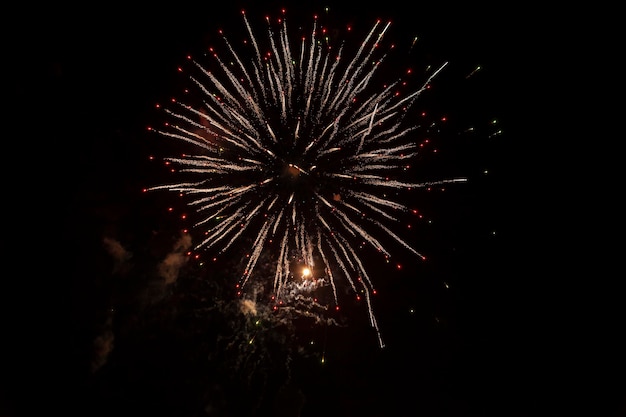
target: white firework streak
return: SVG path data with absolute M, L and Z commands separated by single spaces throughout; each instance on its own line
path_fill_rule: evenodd
M 200 178 L 196 181 L 154 186 L 148 190 L 168 190 L 197 197 L 188 203 L 204 214 L 194 227 L 212 223 L 195 250 L 217 247 L 222 254 L 245 236 L 253 237 L 245 269 L 237 284 L 241 295 L 264 253 L 276 255 L 273 291 L 276 300 L 292 298 L 323 285 L 331 285 L 334 302 L 338 306 L 337 279 L 343 278 L 357 295 L 364 294 L 371 325 L 375 329 L 380 346 L 384 346 L 373 310 L 371 297 L 376 291 L 356 247 L 365 242 L 386 258 L 391 257 L 391 248 L 384 247 L 377 235 L 385 236 L 419 257 L 424 257 L 386 224 L 399 222 L 399 215 L 411 211 L 406 205 L 389 199 L 386 193 L 389 189 L 406 190 L 466 181 L 464 177 L 424 182 L 407 181 L 400 177 L 406 164 L 419 153 L 414 136 L 418 126 L 402 126 L 409 109 L 447 63 L 436 69 L 418 89 L 401 97 L 393 91 L 401 84 L 397 79 L 373 94 L 375 76 L 387 54 L 373 58 L 390 24 L 375 23 L 351 58 L 346 58 L 346 46 L 342 43 L 333 55 L 321 40 L 316 18 L 309 38 L 302 37 L 299 53 L 293 53 L 285 17 L 281 19 L 276 32 L 268 19 L 267 43 L 262 46 L 244 12 L 242 17 L 250 39 L 243 56 L 238 53 L 223 33 L 229 59 L 222 59 L 212 50 L 216 73 L 193 59 L 190 70 L 200 73 L 188 77 L 200 96 L 200 103 L 194 106 L 175 99 L 172 109 L 164 109 L 170 119 L 162 129 L 151 129 L 165 137 L 185 142 L 195 147 L 200 154 L 165 159 L 180 168 L 179 172 Z M 293 260 L 317 272 L 310 279 L 290 269 Z M 314 269 L 317 260 L 323 266 Z

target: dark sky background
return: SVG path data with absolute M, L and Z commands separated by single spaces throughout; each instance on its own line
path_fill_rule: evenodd
M 535 114 L 526 104 L 538 78 L 534 64 L 550 49 L 538 34 L 545 21 L 533 13 L 502 6 L 427 4 L 407 5 L 396 0 L 354 7 L 328 5 L 335 23 L 355 22 L 368 29 L 377 17 L 393 20 L 389 37 L 399 42 L 421 37 L 411 60 L 450 61 L 449 83 L 431 103 L 433 111 L 449 112 L 454 128 L 474 124 L 477 133 L 440 143 L 442 155 L 424 161 L 424 171 L 465 173 L 472 181 L 444 194 L 431 194 L 416 203 L 434 223 L 421 229 L 415 245 L 430 258 L 420 264 L 404 256 L 402 272 L 384 265 L 374 269 L 380 285 L 374 308 L 387 346 L 380 350 L 362 304 L 346 304 L 340 316 L 347 327 L 312 326 L 307 320 L 257 331 L 254 347 L 246 344 L 254 329 L 230 302 L 233 296 L 225 289 L 233 275 L 227 262 L 209 273 L 192 265 L 182 269 L 174 285 L 167 286 L 157 272 L 159 263 L 173 250 L 183 224 L 165 210 L 179 201 L 166 194 L 145 196 L 140 189 L 164 179 L 164 169 L 147 158 L 160 150 L 145 128 L 156 120 L 154 104 L 167 99 L 176 88 L 176 69 L 186 55 L 218 41 L 217 28 L 245 34 L 239 11 L 244 8 L 262 37 L 262 15 L 277 16 L 284 5 L 289 20 L 309 26 L 313 12 L 321 13 L 327 4 L 288 2 L 250 6 L 240 1 L 215 6 L 180 2 L 134 7 L 112 3 L 84 6 L 56 5 L 32 11 L 15 9 L 8 18 L 20 22 L 5 51 L 8 95 L 5 127 L 6 161 L 5 246 L 7 257 L 3 348 L 0 417 L 23 417 L 45 413 L 100 417 L 130 415 L 191 417 L 204 416 L 509 416 L 568 415 L 573 409 L 595 416 L 618 417 L 626 414 L 619 301 L 615 292 L 602 303 L 593 294 L 577 298 L 560 286 L 577 279 L 571 264 L 564 267 L 553 235 L 543 235 L 537 219 L 553 212 L 548 201 L 533 192 L 541 133 L 530 139 L 528 122 Z M 482 68 L 468 80 L 463 80 L 478 64 Z

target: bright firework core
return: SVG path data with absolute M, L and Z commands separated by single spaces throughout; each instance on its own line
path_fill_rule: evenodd
M 305 180 L 308 173 L 302 170 L 299 166 L 295 164 L 290 163 L 282 166 L 281 171 L 280 177 L 284 180 L 291 184 L 301 185 L 301 181 Z
M 272 283 L 273 299 L 285 303 L 300 290 L 293 279 L 309 276 L 313 267 L 320 282 L 327 282 L 332 289 L 334 303 L 338 305 L 337 282 L 349 286 L 358 299 L 365 299 L 371 324 L 382 344 L 370 297 L 376 292 L 367 267 L 371 253 L 385 260 L 390 257 L 392 247 L 400 247 L 420 258 L 424 258 L 396 230 L 399 221 L 412 211 L 399 196 L 407 191 L 439 184 L 466 181 L 461 178 L 418 183 L 407 177 L 406 168 L 419 152 L 420 126 L 415 124 L 416 117 L 405 117 L 412 105 L 447 63 L 432 71 L 430 65 L 418 89 L 404 92 L 404 80 L 397 79 L 382 83 L 374 77 L 387 54 L 380 45 L 390 25 L 376 22 L 364 39 L 353 47 L 330 47 L 316 19 L 308 35 L 291 37 L 284 18 L 270 25 L 265 37 L 258 38 L 244 13 L 244 23 L 248 36 L 240 53 L 223 35 L 225 60 L 212 47 L 207 65 L 192 59 L 185 71 L 191 84 L 182 99 L 172 100 L 172 107 L 164 109 L 167 119 L 162 129 L 152 129 L 162 136 L 185 142 L 198 150 L 177 158 L 166 158 L 167 162 L 179 167 L 179 174 L 189 175 L 187 181 L 151 187 L 150 190 L 166 189 L 187 196 L 201 218 L 195 226 L 204 230 L 204 237 L 194 248 L 209 250 L 222 254 L 248 237 L 252 242 L 245 259 L 246 265 L 236 286 L 242 296 L 260 260 L 271 259 L 275 266 L 273 276 L 261 272 L 258 278 Z M 308 268 L 299 272 L 291 267 L 294 259 Z

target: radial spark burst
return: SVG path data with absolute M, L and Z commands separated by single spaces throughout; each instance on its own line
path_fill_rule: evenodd
M 338 285 L 349 285 L 358 298 L 365 300 L 371 324 L 384 346 L 370 298 L 376 291 L 368 270 L 366 257 L 376 252 L 384 260 L 391 256 L 392 247 L 423 257 L 397 230 L 400 217 L 410 215 L 411 209 L 398 197 L 401 192 L 466 180 L 461 178 L 422 182 L 407 178 L 408 167 L 418 154 L 421 138 L 415 118 L 407 117 L 412 106 L 447 63 L 434 68 L 414 90 L 399 95 L 402 78 L 386 83 L 375 78 L 389 51 L 381 52 L 379 46 L 390 25 L 377 20 L 360 44 L 332 47 L 316 17 L 309 34 L 294 42 L 284 17 L 274 22 L 267 19 L 267 36 L 257 37 L 246 16 L 242 13 L 248 39 L 239 53 L 222 33 L 227 58 L 223 58 L 210 48 L 210 67 L 191 58 L 187 69 L 192 85 L 185 99 L 173 99 L 163 128 L 149 128 L 162 136 L 189 143 L 191 152 L 165 159 L 190 177 L 184 182 L 154 186 L 148 190 L 169 190 L 188 196 L 188 203 L 201 217 L 194 227 L 204 229 L 204 236 L 194 247 L 222 254 L 248 237 L 252 238 L 245 267 L 237 284 L 238 294 L 243 295 L 251 279 L 265 280 L 272 288 L 272 298 L 277 304 L 296 293 L 318 287 L 312 282 L 325 282 L 332 291 L 333 303 L 338 306 Z M 254 270 L 262 256 L 270 256 L 273 266 L 272 277 Z M 309 267 L 307 275 L 295 269 L 294 265 Z

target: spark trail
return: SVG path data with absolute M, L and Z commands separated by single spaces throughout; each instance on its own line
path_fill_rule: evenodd
M 212 50 L 213 71 L 192 58 L 189 79 L 201 97 L 201 103 L 175 99 L 165 111 L 168 119 L 163 128 L 149 128 L 162 136 L 191 144 L 194 151 L 179 157 L 165 158 L 194 180 L 155 186 L 147 190 L 167 190 L 181 193 L 203 218 L 194 225 L 205 229 L 204 238 L 194 247 L 223 254 L 245 236 L 254 238 L 247 256 L 247 263 L 237 283 L 238 294 L 243 295 L 262 256 L 271 256 L 275 265 L 271 284 L 274 301 L 292 299 L 298 288 L 318 286 L 302 284 L 317 279 L 331 286 L 335 306 L 339 305 L 337 290 L 339 283 L 347 284 L 359 299 L 365 299 L 371 325 L 375 329 L 380 346 L 384 345 L 371 302 L 376 290 L 367 268 L 362 243 L 373 248 L 386 260 L 391 256 L 391 246 L 404 248 L 419 258 L 425 257 L 392 229 L 401 217 L 411 211 L 402 201 L 392 201 L 393 190 L 410 190 L 464 181 L 460 178 L 421 182 L 406 179 L 406 166 L 418 155 L 417 125 L 405 124 L 407 112 L 447 63 L 438 66 L 416 90 L 403 95 L 397 94 L 400 78 L 376 89 L 375 77 L 387 54 L 378 54 L 380 44 L 390 25 L 376 21 L 353 54 L 343 42 L 336 50 L 323 43 L 319 22 L 314 18 L 312 31 L 293 49 L 286 18 L 279 19 L 277 25 L 268 21 L 267 38 L 257 38 L 245 13 L 241 13 L 249 40 L 244 51 L 239 53 L 222 33 L 228 56 L 225 60 Z M 316 273 L 309 276 L 300 275 L 292 265 L 294 259 Z M 267 280 L 267 274 L 259 274 L 260 279 Z

